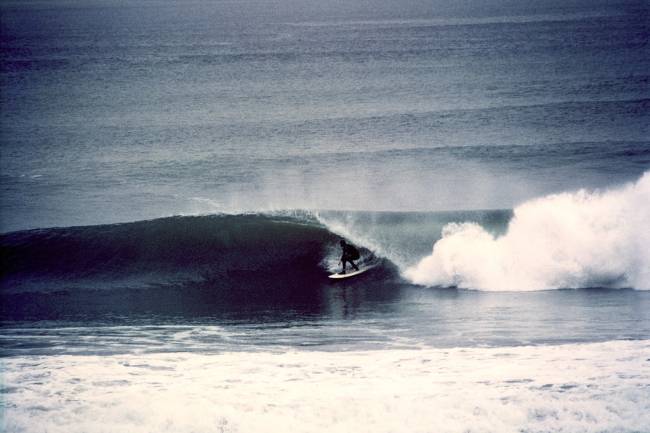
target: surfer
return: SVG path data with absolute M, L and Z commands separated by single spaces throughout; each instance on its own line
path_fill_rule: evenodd
M 358 250 L 351 244 L 347 244 L 345 240 L 341 239 L 340 243 L 342 250 L 342 254 L 341 258 L 340 263 L 342 263 L 343 269 L 341 274 L 346 274 L 346 262 L 349 262 L 355 270 L 359 270 L 358 266 L 353 261 L 359 259 L 360 255 Z

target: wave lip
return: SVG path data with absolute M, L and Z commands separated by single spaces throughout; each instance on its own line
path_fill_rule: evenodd
M 514 215 L 505 234 L 494 236 L 475 223 L 451 223 L 443 228 L 442 239 L 435 243 L 432 253 L 404 271 L 404 276 L 414 283 L 429 286 L 454 286 L 473 289 L 497 291 L 522 291 L 587 287 L 632 288 L 650 291 L 650 229 L 650 172 L 646 172 L 637 182 L 607 191 L 579 191 L 551 195 L 523 203 L 514 209 Z

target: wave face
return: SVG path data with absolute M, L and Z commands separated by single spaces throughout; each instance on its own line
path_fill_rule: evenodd
M 217 216 L 175 217 L 130 223 L 96 226 L 43 229 L 9 233 L 0 237 L 3 266 L 1 277 L 2 287 L 13 292 L 38 288 L 77 287 L 100 288 L 104 286 L 149 284 L 189 280 L 240 282 L 260 279 L 267 282 L 271 279 L 287 282 L 299 279 L 304 283 L 322 277 L 327 273 L 321 261 L 330 253 L 334 254 L 338 238 L 315 220 L 306 216 L 218 215 Z
M 74 320 L 93 318 L 112 321 L 124 317 L 138 317 L 153 314 L 194 317 L 215 314 L 236 315 L 258 310 L 260 317 L 267 311 L 292 311 L 299 309 L 306 314 L 316 314 L 323 309 L 323 294 L 331 283 L 327 275 L 338 270 L 340 236 L 331 231 L 309 213 L 295 212 L 270 215 L 253 214 L 176 217 L 120 224 L 29 230 L 0 235 L 0 316 L 5 320 Z M 359 245 L 362 258 L 359 264 L 370 262 L 377 265 L 373 272 L 355 279 L 355 284 L 389 285 L 399 274 L 389 261 L 376 258 L 369 250 Z
M 442 239 L 435 243 L 432 253 L 405 271 L 404 275 L 414 283 L 432 286 L 450 286 L 497 291 L 502 290 L 521 291 L 566 288 L 597 287 L 650 289 L 650 171 L 635 183 L 607 191 L 593 192 L 582 190 L 576 192 L 556 194 L 526 202 L 514 209 L 514 214 L 505 234 L 495 236 L 476 223 L 450 223 L 443 228 Z

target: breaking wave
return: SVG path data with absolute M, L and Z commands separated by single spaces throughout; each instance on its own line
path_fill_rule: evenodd
M 287 289 L 303 294 L 329 282 L 326 275 L 338 268 L 339 238 L 344 237 L 361 247 L 363 260 L 380 266 L 357 282 L 376 286 L 396 283 L 500 291 L 514 291 L 596 287 L 650 289 L 650 171 L 636 182 L 608 191 L 580 191 L 555 194 L 526 202 L 513 210 L 430 212 L 289 212 L 278 214 L 187 216 L 109 225 L 28 230 L 0 235 L 0 291 L 5 301 L 14 294 L 95 289 L 156 289 L 173 287 L 176 292 L 197 288 L 224 293 L 247 290 L 251 293 L 265 292 L 271 300 Z M 32 301 L 20 300 L 22 306 Z M 401 274 L 407 281 L 396 279 Z
M 580 191 L 555 194 L 526 202 L 516 208 L 504 234 L 495 235 L 476 223 L 450 223 L 443 228 L 441 239 L 434 244 L 432 253 L 404 271 L 404 276 L 414 283 L 429 286 L 447 286 L 496 291 L 524 291 L 549 289 L 595 287 L 650 289 L 650 172 L 646 172 L 637 182 L 606 191 Z
M 0 235 L 0 253 L 3 265 L 0 274 L 0 286 L 5 292 L 36 291 L 49 289 L 82 287 L 87 288 L 122 287 L 197 281 L 213 283 L 219 286 L 270 286 L 273 280 L 279 284 L 298 284 L 305 286 L 321 281 L 337 266 L 339 237 L 306 213 L 290 215 L 223 215 L 174 217 L 120 224 L 31 230 Z M 365 250 L 365 258 L 373 258 L 369 251 Z

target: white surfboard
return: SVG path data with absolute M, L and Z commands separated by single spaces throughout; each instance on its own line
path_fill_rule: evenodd
M 356 270 L 352 272 L 347 272 L 344 274 L 338 273 L 329 275 L 330 280 L 331 279 L 344 279 L 353 277 L 361 274 L 375 267 L 373 266 L 367 266 L 369 267 L 361 268 L 357 271 Z

